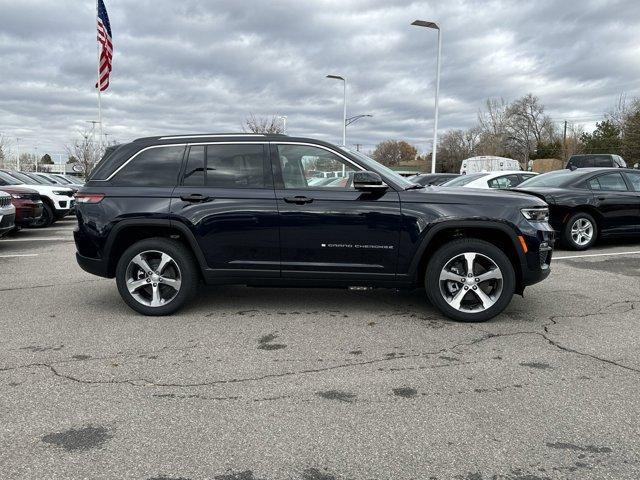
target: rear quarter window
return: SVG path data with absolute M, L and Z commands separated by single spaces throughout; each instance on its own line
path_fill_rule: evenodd
M 118 186 L 163 187 L 176 186 L 185 148 L 184 146 L 164 146 L 162 147 L 151 147 L 138 153 L 115 174 L 111 182 L 112 184 Z

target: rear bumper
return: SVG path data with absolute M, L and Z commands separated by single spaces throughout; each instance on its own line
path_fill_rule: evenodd
M 76 259 L 79 266 L 85 271 L 91 274 L 102 277 L 107 278 L 112 278 L 107 272 L 107 267 L 106 262 L 101 259 L 96 259 L 88 257 L 83 256 L 76 252 Z

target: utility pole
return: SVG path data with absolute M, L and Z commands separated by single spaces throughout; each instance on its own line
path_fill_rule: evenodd
M 566 163 L 567 157 L 566 137 L 567 135 L 567 120 L 565 120 L 564 123 L 563 143 L 563 159 Z
M 360 148 L 362 144 L 357 143 L 356 145 L 356 149 L 359 153 L 360 149 Z

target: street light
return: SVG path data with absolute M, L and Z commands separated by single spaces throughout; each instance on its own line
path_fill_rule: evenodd
M 282 120 L 283 124 L 283 134 L 287 135 L 286 134 L 286 130 L 287 126 L 286 124 L 287 120 L 287 116 L 280 116 L 279 118 Z
M 362 118 L 367 117 L 373 117 L 373 115 L 369 114 L 360 114 L 362 115 L 358 115 L 347 118 L 345 122 L 347 127 L 349 125 Z
M 346 147 L 346 127 L 347 123 L 346 110 L 346 80 L 344 77 L 337 75 L 327 75 L 326 78 L 340 80 L 343 82 L 343 138 L 342 145 Z
M 411 25 L 434 29 L 438 31 L 438 43 L 437 64 L 436 81 L 435 104 L 434 132 L 433 139 L 431 173 L 435 173 L 437 150 L 437 140 L 438 118 L 439 85 L 440 81 L 441 57 L 441 28 L 434 22 L 415 20 Z

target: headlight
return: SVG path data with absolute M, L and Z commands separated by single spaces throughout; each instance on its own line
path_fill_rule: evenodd
M 10 195 L 14 198 L 18 199 L 27 198 L 20 194 L 14 193 L 13 193 Z
M 521 209 L 521 213 L 526 219 L 530 221 L 541 222 L 545 222 L 549 220 L 549 211 L 548 207 L 535 207 L 533 208 L 527 208 Z
M 54 190 L 52 194 L 59 195 L 67 196 L 68 191 L 63 191 L 57 190 L 59 191 Z

